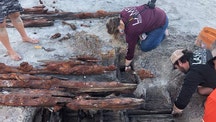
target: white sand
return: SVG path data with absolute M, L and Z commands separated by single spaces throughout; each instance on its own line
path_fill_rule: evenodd
M 186 0 L 169 1 L 165 0 L 158 0 L 156 5 L 160 7 L 166 11 L 169 18 L 169 22 L 170 33 L 175 35 L 178 34 L 186 35 L 184 34 L 193 35 L 197 35 L 203 27 L 208 26 L 216 28 L 216 24 L 215 21 L 216 15 L 213 14 L 216 7 L 213 0 L 188 1 Z M 53 54 L 57 54 L 65 56 L 68 52 L 67 48 L 65 48 L 68 44 L 61 44 L 56 41 L 50 40 L 50 36 L 58 32 L 62 33 L 62 35 L 69 33 L 73 33 L 68 26 L 62 26 L 60 21 L 56 20 L 55 25 L 51 27 L 35 28 L 26 28 L 29 35 L 40 40 L 40 46 L 51 47 L 58 49 L 56 51 L 48 53 L 42 50 L 34 49 L 34 45 L 31 44 L 23 43 L 16 29 L 12 28 L 8 28 L 9 37 L 12 47 L 23 57 L 22 61 L 12 61 L 9 57 L 5 57 L 6 51 L 4 47 L 0 44 L 0 52 L 1 62 L 6 63 L 10 65 L 16 65 L 23 61 L 29 61 L 27 62 L 33 63 L 37 63 L 37 60 L 45 59 L 50 58 L 55 58 Z M 50 11 L 55 9 L 60 10 L 67 12 L 96 12 L 97 10 L 114 11 L 121 11 L 124 7 L 131 6 L 140 5 L 147 2 L 147 0 L 142 1 L 138 0 L 105 0 L 101 1 L 95 0 L 80 1 L 74 0 L 43 0 L 44 4 Z M 91 28 L 78 27 L 77 31 L 81 31 L 83 30 L 93 34 L 95 34 L 104 38 L 104 40 L 109 40 L 110 36 L 107 34 L 106 29 L 104 24 L 96 20 L 91 23 Z M 26 0 L 20 0 L 22 6 L 26 8 L 39 5 L 39 0 L 30 1 Z M 79 24 L 80 23 L 89 23 L 89 20 L 79 20 L 81 21 L 72 20 L 71 22 Z M 174 29 L 176 31 L 171 31 Z M 36 32 L 38 34 L 33 34 Z

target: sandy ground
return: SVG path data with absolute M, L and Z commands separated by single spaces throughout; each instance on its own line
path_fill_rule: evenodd
M 174 34 L 178 34 L 185 35 L 183 34 L 192 35 L 197 35 L 201 29 L 205 26 L 216 27 L 215 19 L 216 15 L 213 14 L 216 7 L 213 0 L 206 1 L 204 0 L 197 1 L 193 0 L 193 1 L 182 0 L 172 1 L 161 0 L 157 1 L 157 5 L 166 11 L 169 18 L 170 24 L 169 22 L 170 33 Z M 60 21 L 56 20 L 55 25 L 51 27 L 35 28 L 26 28 L 28 33 L 31 37 L 39 39 L 41 41 L 38 45 L 46 47 L 52 47 L 56 49 L 56 51 L 47 53 L 42 50 L 34 49 L 34 45 L 26 43 L 22 43 L 22 41 L 17 31 L 13 28 L 8 28 L 9 37 L 12 46 L 16 51 L 22 55 L 23 59 L 22 61 L 12 61 L 6 54 L 5 48 L 0 44 L 0 52 L 1 62 L 6 63 L 10 65 L 16 65 L 23 61 L 27 61 L 31 63 L 37 63 L 37 60 L 55 58 L 54 54 L 62 55 L 66 57 L 72 55 L 71 50 L 67 50 L 67 44 L 63 43 L 59 43 L 54 40 L 50 40 L 50 36 L 58 32 L 64 35 L 68 33 L 73 33 L 68 26 L 62 26 Z M 147 2 L 147 0 L 143 1 L 135 0 L 132 1 L 128 0 L 111 0 L 99 1 L 95 0 L 81 1 L 77 2 L 76 0 L 43 0 L 44 4 L 50 11 L 55 9 L 60 10 L 67 12 L 96 12 L 97 10 L 114 11 L 119 11 L 125 7 L 130 6 L 140 5 Z M 93 20 L 83 20 L 79 21 L 75 20 L 69 21 L 78 25 L 82 23 L 92 24 L 90 28 L 80 27 L 82 26 L 76 26 L 78 27 L 77 31 L 81 31 L 83 30 L 101 37 L 108 41 L 110 37 L 106 32 L 104 21 L 95 19 Z M 20 0 L 21 5 L 25 8 L 35 6 L 40 4 L 38 0 L 31 1 L 24 0 Z
M 11 44 L 18 53 L 20 53 L 24 60 L 18 61 L 12 61 L 9 56 L 6 55 L 6 51 L 4 47 L 0 44 L 0 56 L 1 62 L 8 65 L 12 65 L 16 66 L 25 61 L 36 66 L 40 64 L 37 60 L 56 59 L 66 59 L 72 56 L 76 55 L 75 50 L 70 48 L 68 45 L 73 42 L 68 41 L 62 42 L 50 39 L 51 35 L 52 35 L 58 32 L 65 36 L 68 33 L 75 33 L 67 26 L 62 26 L 61 21 L 55 20 L 55 25 L 51 27 L 33 28 L 26 28 L 27 33 L 32 37 L 40 40 L 40 43 L 34 45 L 27 43 L 23 43 L 16 29 L 12 28 L 7 28 Z M 214 14 L 216 7 L 215 0 L 198 0 L 175 0 L 177 1 L 158 0 L 156 5 L 160 7 L 166 11 L 169 19 L 169 30 L 170 34 L 175 35 L 197 35 L 203 27 L 208 26 L 216 28 L 215 18 L 216 20 L 216 14 Z M 124 7 L 131 6 L 140 5 L 148 2 L 145 0 L 142 1 L 138 0 L 105 0 L 101 1 L 97 0 L 87 0 L 83 1 L 71 0 L 42 0 L 45 6 L 50 10 L 56 9 L 61 10 L 67 12 L 96 12 L 97 10 L 114 11 L 121 11 Z M 85 31 L 91 34 L 97 35 L 105 41 L 109 41 L 111 37 L 107 34 L 106 30 L 105 25 L 106 20 L 94 19 L 89 19 L 85 20 L 71 20 L 70 22 L 77 24 L 77 31 Z M 11 113 L 10 108 L 2 107 L 0 111 L 8 110 L 5 112 L 0 112 L 0 119 L 4 122 L 9 122 L 13 120 L 10 115 Z M 34 6 L 39 5 L 39 0 L 20 0 L 21 5 L 24 7 L 30 7 Z M 47 48 L 50 47 L 57 49 L 52 52 L 47 52 L 41 49 L 35 49 L 34 46 L 37 45 L 43 46 Z M 19 115 L 23 112 L 19 107 L 12 113 L 22 119 Z M 78 26 L 83 23 L 91 25 L 89 28 Z

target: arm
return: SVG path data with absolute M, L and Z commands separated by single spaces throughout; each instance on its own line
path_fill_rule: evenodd
M 132 61 L 132 60 L 134 56 L 136 46 L 137 42 L 137 41 L 139 38 L 140 37 L 136 34 L 131 33 L 127 34 L 126 35 L 126 41 L 128 45 L 127 49 L 127 53 L 125 59 L 126 57 L 125 64 L 127 66 L 129 66 Z
M 186 83 L 184 83 L 178 97 L 174 103 L 173 107 L 172 114 L 174 117 L 178 117 L 182 115 L 183 110 L 188 104 L 192 96 L 192 95 L 195 91 L 197 87 L 194 83 L 194 85 L 189 85 Z M 184 82 L 186 82 L 185 80 Z M 190 82 L 189 80 L 188 82 Z
M 127 53 L 125 58 L 127 59 L 125 60 L 132 60 L 134 56 L 136 46 L 137 42 L 138 41 L 134 39 L 132 40 L 128 40 L 126 37 L 126 41 L 128 45 L 127 49 Z
M 137 41 L 133 39 L 128 38 L 131 37 L 135 37 L 133 36 L 128 36 L 130 37 L 126 36 L 126 42 L 128 43 L 128 47 L 127 52 L 125 59 L 125 71 L 132 69 L 131 68 L 131 63 L 134 56 L 136 44 L 137 44 Z
M 175 117 L 176 113 L 178 116 L 178 114 L 182 114 L 183 109 L 187 106 L 190 101 L 191 98 L 193 94 L 197 89 L 198 86 L 202 80 L 202 79 L 199 73 L 193 70 L 194 71 L 189 71 L 186 76 L 180 92 L 179 95 L 174 103 L 173 109 L 173 113 L 172 113 Z

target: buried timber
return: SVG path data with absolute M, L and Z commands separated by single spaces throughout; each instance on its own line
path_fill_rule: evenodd
M 78 57 L 68 61 L 53 61 L 47 62 L 40 68 L 35 68 L 31 65 L 26 62 L 21 63 L 20 66 L 16 67 L 8 66 L 2 63 L 1 65 L 0 86 L 1 90 L 0 97 L 0 104 L 4 106 L 23 107 L 33 107 L 42 108 L 39 110 L 52 110 L 52 112 L 60 113 L 65 109 L 78 112 L 83 111 L 103 111 L 101 110 L 116 111 L 138 108 L 144 101 L 143 99 L 139 99 L 131 97 L 123 96 L 127 94 L 131 94 L 136 88 L 136 84 L 123 83 L 116 81 L 77 81 L 72 79 L 68 76 L 74 75 L 74 77 L 78 76 L 82 76 L 88 77 L 84 79 L 87 79 L 91 75 L 100 75 L 106 73 L 115 72 L 116 68 L 115 66 L 103 66 L 95 63 L 95 58 L 93 63 L 92 60 L 94 59 L 83 55 L 82 57 Z M 49 116 L 44 117 L 40 117 L 41 120 L 36 119 L 33 121 L 43 122 L 48 121 L 45 119 L 55 119 Z M 58 76 L 60 73 L 61 77 Z
M 111 65 L 105 66 L 98 63 L 98 59 L 90 56 L 83 55 L 66 61 L 44 61 L 40 68 L 36 68 L 26 62 L 21 63 L 19 66 L 9 66 L 2 63 L 1 65 L 0 84 L 1 91 L 0 96 L 0 104 L 4 106 L 23 107 L 37 107 L 33 118 L 33 122 L 62 121 L 60 122 L 81 121 L 112 121 L 121 122 L 130 121 L 138 115 L 142 115 L 145 119 L 149 119 L 149 114 L 155 116 L 156 114 L 156 118 L 164 118 L 172 120 L 169 109 L 156 111 L 141 110 L 140 108 L 145 102 L 143 98 L 136 98 L 133 93 L 137 86 L 135 82 L 127 83 L 119 81 L 117 76 L 117 81 L 108 79 L 98 81 L 89 80 L 92 79 L 97 79 L 97 75 L 101 76 L 111 74 L 115 76 L 119 73 L 118 67 Z M 143 74 L 146 74 L 146 77 L 152 77 L 152 74 L 144 73 L 142 69 Z M 135 75 L 133 74 L 128 74 L 129 78 Z M 127 81 L 132 81 L 130 78 Z M 73 80 L 75 79 L 81 79 L 79 80 Z M 158 116 L 157 114 L 162 114 Z

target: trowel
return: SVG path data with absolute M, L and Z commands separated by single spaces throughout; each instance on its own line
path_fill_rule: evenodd
M 56 49 L 54 48 L 46 48 L 42 46 L 34 46 L 34 48 L 39 49 L 43 49 L 48 52 L 54 51 Z

